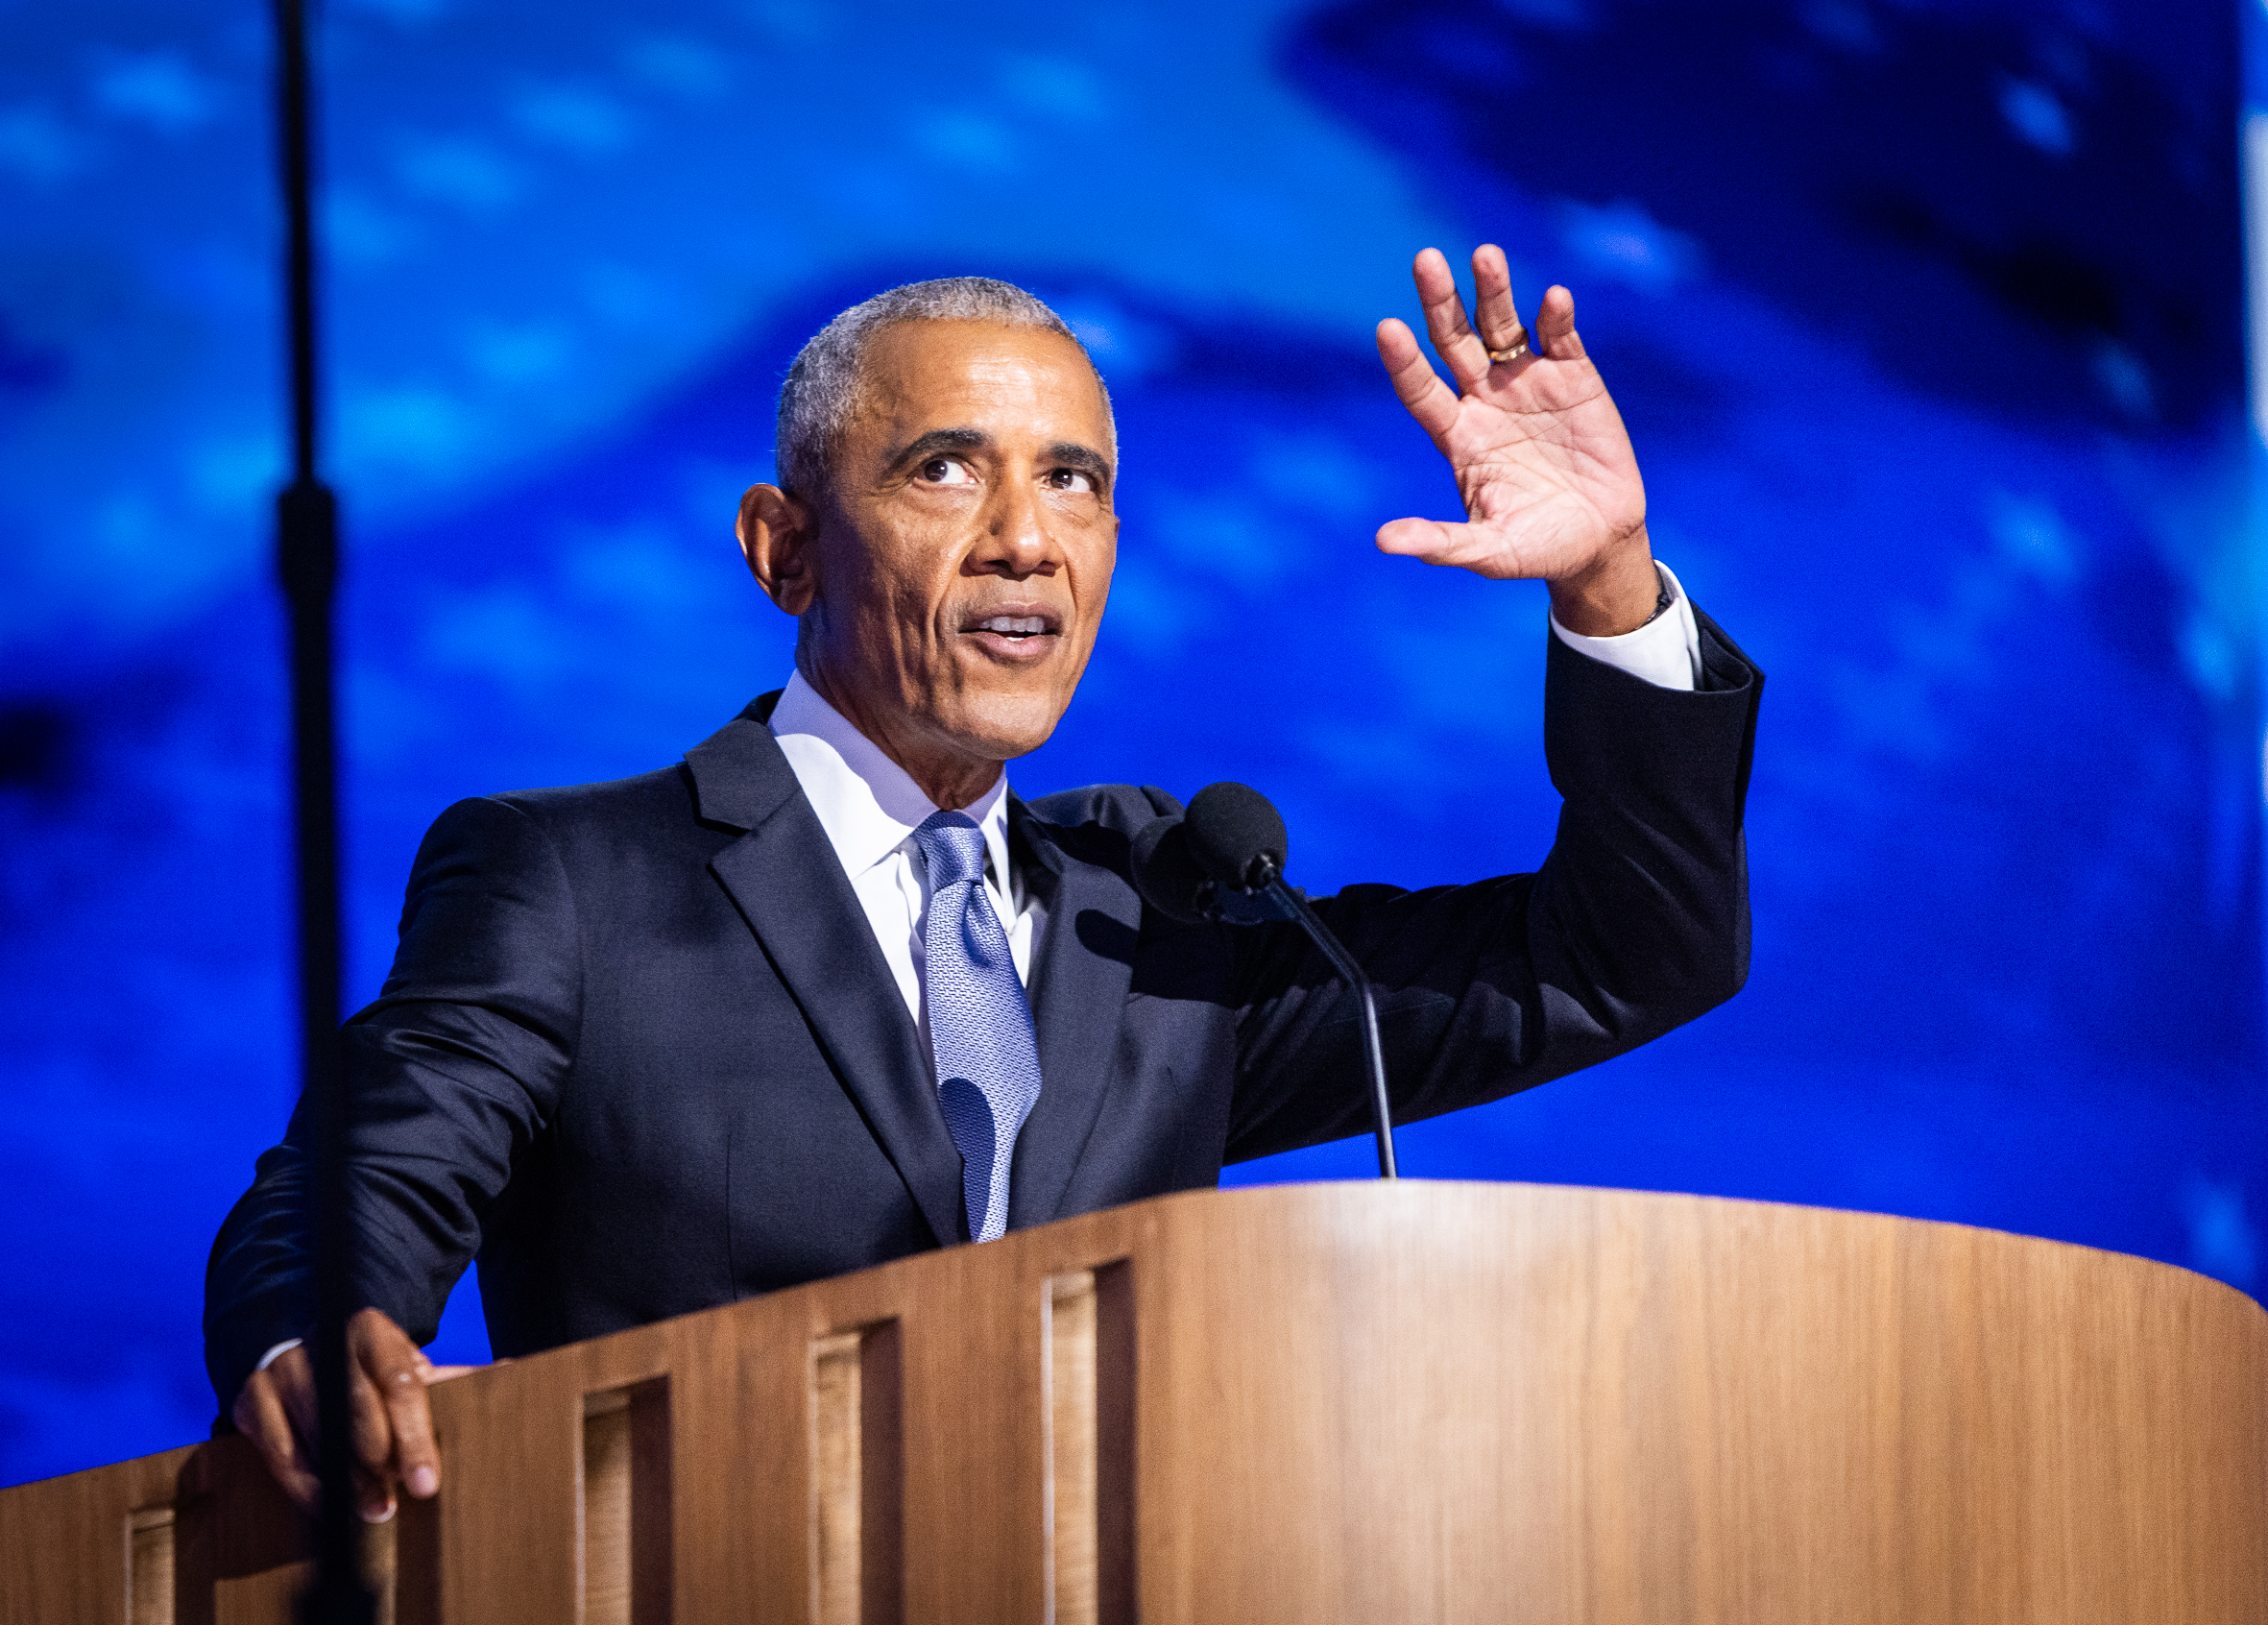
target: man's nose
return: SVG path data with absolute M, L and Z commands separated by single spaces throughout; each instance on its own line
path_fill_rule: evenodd
M 1026 481 L 1010 480 L 1001 486 L 986 515 L 986 531 L 973 563 L 1016 578 L 1041 573 L 1059 562 L 1059 555 L 1039 493 Z

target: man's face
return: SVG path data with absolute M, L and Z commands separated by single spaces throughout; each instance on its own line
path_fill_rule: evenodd
M 800 546 L 813 596 L 802 613 L 798 661 L 836 708 L 913 771 L 907 753 L 1003 762 L 1044 743 L 1064 713 L 1091 653 L 1114 569 L 1117 531 L 1108 419 L 1098 378 L 1075 344 L 1048 331 L 970 320 L 895 324 L 870 341 L 860 397 L 834 456 L 832 488 L 808 509 L 810 535 Z M 767 579 L 782 607 L 800 608 Z

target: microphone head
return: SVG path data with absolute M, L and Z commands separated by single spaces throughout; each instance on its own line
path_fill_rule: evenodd
M 1203 874 L 1220 885 L 1239 891 L 1251 891 L 1284 871 L 1289 839 L 1281 815 L 1261 792 L 1242 784 L 1223 782 L 1202 788 L 1191 799 L 1184 820 L 1189 852 Z
M 1210 883 L 1190 849 L 1182 814 L 1170 814 L 1154 820 L 1136 835 L 1132 843 L 1132 879 L 1144 900 L 1168 917 L 1186 924 L 1200 923 L 1206 916 L 1199 898 Z

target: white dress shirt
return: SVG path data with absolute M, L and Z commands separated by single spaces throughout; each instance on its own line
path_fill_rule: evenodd
M 929 893 L 925 858 L 912 837 L 915 828 L 940 810 L 903 769 L 848 722 L 797 672 L 791 677 L 770 718 L 771 727 L 856 892 L 910 1012 L 928 1037 L 922 996 L 926 914 Z M 1043 906 L 1026 892 L 1008 856 L 1006 823 L 1007 785 L 1004 774 L 962 812 L 979 826 L 986 847 L 985 891 L 1003 926 L 1018 975 L 1028 983 L 1034 949 L 1045 923 Z
M 929 893 L 925 860 L 910 836 L 937 808 L 901 768 L 822 699 L 799 673 L 792 675 L 769 723 L 854 888 L 929 1053 L 929 1029 L 923 1006 L 924 929 Z M 1696 689 L 1701 663 L 1698 625 L 1676 574 L 1656 560 L 1656 570 L 1674 603 L 1630 634 L 1601 638 L 1574 634 L 1551 618 L 1552 632 L 1572 648 L 1668 690 Z M 985 890 L 1005 930 L 1019 977 L 1028 984 L 1032 957 L 1045 922 L 1045 907 L 1027 893 L 1007 856 L 1005 774 L 964 810 L 983 833 L 987 853 Z M 265 1351 L 257 1370 L 302 1341 L 294 1337 Z

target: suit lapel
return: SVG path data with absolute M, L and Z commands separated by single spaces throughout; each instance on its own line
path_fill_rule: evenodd
M 1067 850 L 1066 838 L 1092 837 L 1114 845 L 1122 860 L 1125 838 L 1094 826 L 1067 832 L 1037 818 L 1019 801 L 1011 801 L 1011 827 L 1028 859 L 1026 881 L 1039 891 L 1049 910 L 1030 986 L 1043 1079 L 1042 1093 L 1018 1140 L 1011 1189 L 1011 1228 L 1054 1220 L 1107 1093 L 1117 1051 L 1142 910 L 1140 897 L 1119 867 L 1100 861 L 1111 854 Z
M 863 910 L 789 764 L 764 723 L 778 695 L 766 695 L 687 757 L 703 820 L 746 832 L 710 862 L 813 1030 L 836 1073 L 942 1245 L 964 1239 L 960 1157 L 943 1125 L 918 1038 Z

